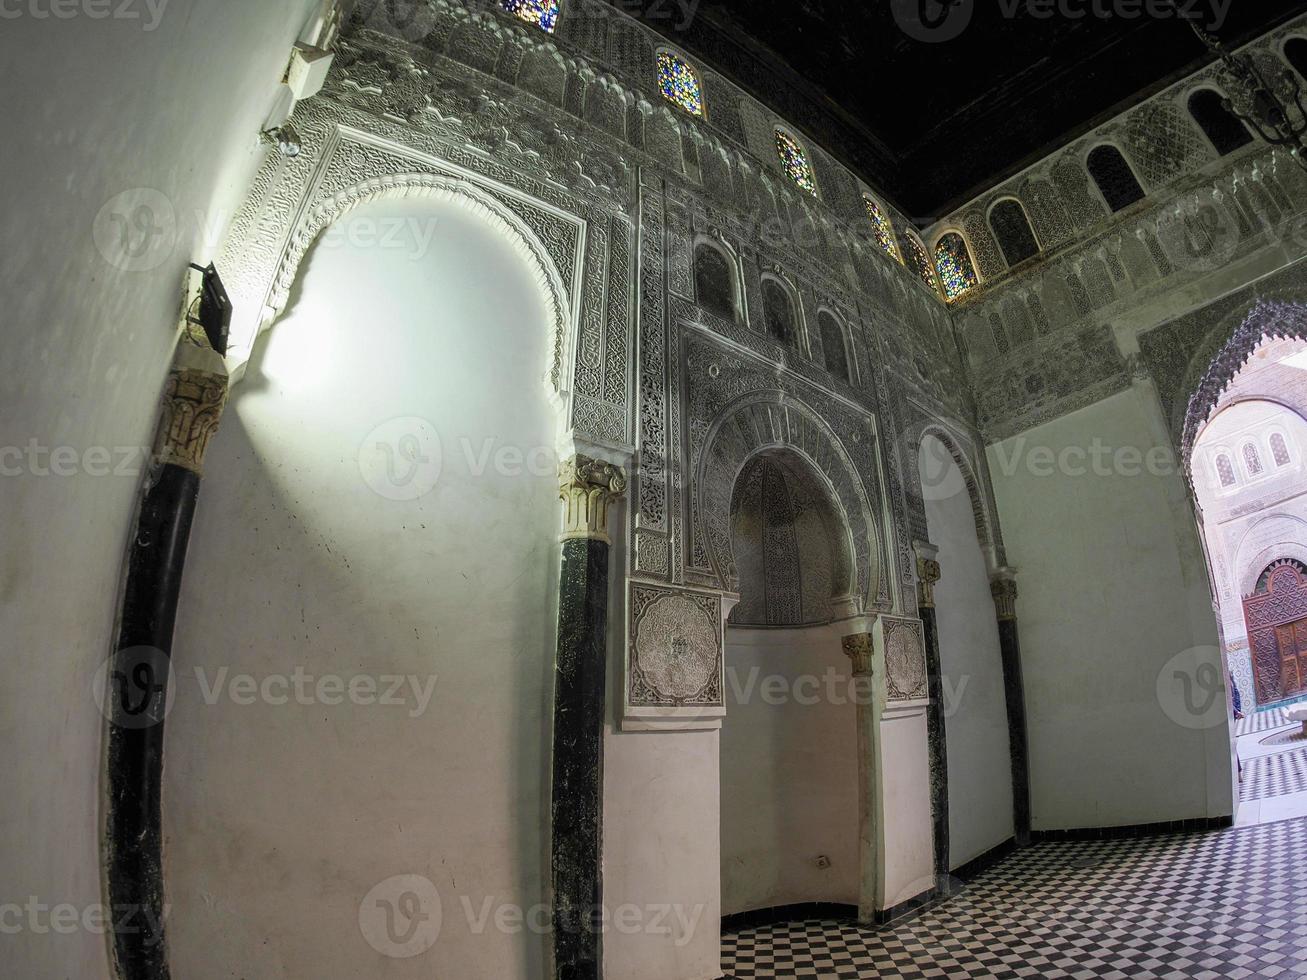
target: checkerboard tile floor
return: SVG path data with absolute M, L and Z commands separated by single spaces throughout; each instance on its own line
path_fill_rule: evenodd
M 1235 735 L 1240 736 L 1270 731 L 1291 724 L 1285 716 L 1282 708 L 1273 708 L 1265 710 L 1255 711 L 1246 715 L 1244 719 L 1235 722 Z
M 1307 791 L 1307 746 L 1245 760 L 1242 764 L 1242 782 L 1240 786 L 1240 796 L 1243 801 L 1266 798 Z
M 1307 857 L 1307 818 L 1226 831 L 1115 841 L 1041 843 L 1019 851 L 973 880 L 961 894 L 901 925 L 877 929 L 830 921 L 795 923 L 750 930 L 723 937 L 723 970 L 733 980 L 809 977 L 836 980 L 883 977 L 907 980 L 978 978 L 1078 978 L 1160 978 L 1164 980 L 1256 980 L 1307 976 L 1307 907 L 1297 900 L 1299 871 Z

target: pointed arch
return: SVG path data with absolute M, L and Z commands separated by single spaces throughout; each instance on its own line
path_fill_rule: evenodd
M 503 201 L 466 179 L 431 173 L 409 173 L 370 179 L 343 189 L 305 214 L 290 236 L 268 293 L 268 304 L 278 316 L 285 308 L 300 268 L 310 248 L 324 231 L 357 207 L 379 201 L 407 198 L 454 202 L 474 212 L 507 237 L 532 272 L 554 323 L 554 348 L 552 356 L 551 379 L 555 391 L 562 394 L 571 388 L 575 338 L 575 316 L 567 300 L 568 292 L 559 271 L 536 232 Z M 265 320 L 265 327 L 275 321 L 276 315 Z
M 961 473 L 971 502 L 977 538 L 991 571 L 1001 565 L 997 536 L 993 530 L 994 523 L 986 503 L 986 497 L 974 466 L 969 456 L 963 451 L 956 436 L 941 424 L 932 422 L 924 425 L 909 446 L 913 465 L 919 467 L 920 447 L 928 437 L 933 437 L 944 446 Z M 922 479 L 918 468 L 917 477 L 909 491 L 919 496 L 922 492 Z

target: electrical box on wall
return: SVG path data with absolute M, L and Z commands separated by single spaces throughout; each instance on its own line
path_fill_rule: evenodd
M 321 90 L 334 59 L 334 53 L 323 49 L 303 44 L 295 44 L 286 77 L 286 83 L 298 101 L 310 98 Z

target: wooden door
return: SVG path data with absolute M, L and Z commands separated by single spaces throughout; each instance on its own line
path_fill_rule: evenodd
M 1264 571 L 1253 594 L 1243 599 L 1258 704 L 1265 704 L 1293 697 L 1307 690 L 1307 569 L 1296 561 L 1284 560 L 1273 564 Z

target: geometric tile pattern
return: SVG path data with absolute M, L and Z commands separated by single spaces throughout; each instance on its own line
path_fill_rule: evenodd
M 1261 799 L 1307 791 L 1307 746 L 1243 761 L 1240 794 L 1241 800 Z
M 876 977 L 941 980 L 960 978 L 1164 978 L 1174 980 L 1289 978 L 1307 975 L 1307 910 L 1300 900 L 1300 870 L 1307 861 L 1307 818 L 1237 829 L 1112 841 L 1042 842 L 1018 851 L 974 879 L 956 896 L 895 927 L 866 928 L 847 922 L 815 921 L 766 927 L 723 936 L 723 970 L 734 980 L 806 977 L 846 980 Z

